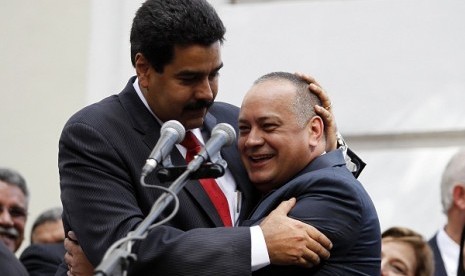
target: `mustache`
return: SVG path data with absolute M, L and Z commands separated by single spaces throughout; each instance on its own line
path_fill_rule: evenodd
M 4 235 L 8 235 L 14 237 L 14 238 L 18 238 L 19 237 L 19 233 L 16 229 L 12 227 L 6 228 L 2 226 L 0 226 L 0 234 Z
M 197 110 L 205 108 L 209 108 L 213 103 L 213 101 L 199 100 L 200 101 L 193 102 L 186 105 L 184 109 L 187 110 Z

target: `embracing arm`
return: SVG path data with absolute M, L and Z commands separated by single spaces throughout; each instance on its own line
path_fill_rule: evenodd
M 138 179 L 140 171 L 138 159 L 132 165 L 120 150 L 113 144 L 118 142 L 116 137 L 112 140 L 107 139 L 104 132 L 84 124 L 77 123 L 66 126 L 60 141 L 59 161 L 61 184 L 61 195 L 64 208 L 63 219 L 66 232 L 73 230 L 79 239 L 79 243 L 94 268 L 100 263 L 107 249 L 115 242 L 124 237 L 141 223 L 152 203 L 151 197 L 156 198 L 159 193 L 148 189 L 138 193 Z M 230 231 L 230 229 L 198 229 L 190 231 L 182 231 L 173 227 L 162 225 L 151 230 L 144 240 L 135 243 L 132 250 L 137 256 L 139 265 L 133 268 L 143 267 L 148 272 L 152 271 L 161 276 L 169 269 L 168 264 L 176 264 L 176 271 L 190 271 L 190 263 L 204 264 L 213 254 L 218 262 L 201 267 L 209 270 L 205 272 L 215 274 L 222 272 L 225 262 L 232 264 L 231 275 L 247 275 L 243 272 L 250 272 L 250 236 L 249 229 Z M 234 246 L 234 250 L 225 251 L 230 245 Z M 134 155 L 140 153 L 136 148 Z M 186 252 L 193 252 L 188 256 Z M 124 145 L 130 147 L 135 145 Z
M 291 200 L 284 201 L 273 211 L 265 219 L 260 225 L 265 237 L 271 263 L 277 265 L 297 265 L 305 267 L 311 267 L 320 263 L 321 259 L 327 259 L 332 245 L 328 238 L 312 226 L 295 219 L 292 219 L 287 216 L 288 212 L 295 206 L 296 201 L 293 197 Z M 65 260 L 70 270 L 69 275 L 79 276 L 92 275 L 94 268 L 85 255 L 78 243 L 77 238 L 74 232 L 70 231 L 64 243 L 66 250 Z M 177 258 L 180 262 L 168 266 L 171 274 L 181 267 L 179 263 L 185 260 Z M 193 262 L 191 273 L 197 273 L 200 271 L 197 264 Z M 233 244 L 225 247 L 224 251 L 235 250 L 236 245 Z M 135 263 L 136 270 L 144 271 L 145 267 Z M 143 243 L 138 250 L 145 250 Z M 148 247 L 146 250 L 152 250 L 148 244 L 144 244 Z M 205 235 L 203 231 L 199 232 L 200 235 Z M 183 254 L 178 252 L 171 252 L 175 254 Z M 191 252 L 191 248 L 187 248 L 188 252 Z M 216 258 L 216 253 L 211 258 Z M 225 229 L 233 229 L 235 228 L 222 228 Z M 238 253 L 244 255 L 242 251 Z M 199 246 L 205 246 L 203 243 Z M 233 233 L 238 231 L 232 230 Z M 177 272 L 185 272 L 185 270 Z
M 142 205 L 149 209 L 153 202 L 147 198 L 143 199 L 151 190 L 145 190 L 141 193 L 137 193 L 140 169 L 137 162 L 128 162 L 115 145 L 117 139 L 108 139 L 98 130 L 83 123 L 76 123 L 67 126 L 63 132 L 60 142 L 59 162 L 61 183 L 61 195 L 64 208 L 63 219 L 66 232 L 73 230 L 91 264 L 97 266 L 108 248 L 115 242 L 124 237 L 145 218 Z M 201 275 L 247 275 L 251 273 L 251 258 L 250 231 L 249 227 L 227 228 L 201 228 L 183 231 L 173 227 L 162 225 L 151 230 L 145 239 L 135 242 L 132 250 L 137 256 L 137 261 L 130 267 L 133 272 L 152 272 L 160 275 L 176 273 L 183 274 L 195 273 Z M 308 230 L 304 227 L 294 227 L 294 232 L 284 228 L 275 235 L 281 235 L 289 240 L 294 236 L 300 237 L 293 244 L 298 248 L 306 247 L 310 243 L 310 250 L 314 250 L 324 258 L 328 254 L 321 245 L 310 242 L 311 236 L 302 237 Z M 274 252 L 284 252 L 291 249 L 281 246 L 276 242 L 269 241 L 270 232 L 264 229 L 265 241 L 272 247 L 270 255 Z M 277 214 L 280 219 L 276 222 L 270 221 L 267 229 L 274 229 L 273 225 L 287 219 L 286 212 Z M 307 262 L 316 261 L 315 255 L 306 251 L 300 254 Z M 296 263 L 295 259 L 280 259 L 272 256 L 271 262 Z M 225 265 L 229 266 L 228 271 L 224 270 Z M 276 256 L 287 256 L 283 253 Z

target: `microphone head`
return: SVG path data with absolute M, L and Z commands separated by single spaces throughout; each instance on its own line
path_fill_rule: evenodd
M 176 120 L 171 120 L 164 123 L 161 128 L 161 133 L 168 131 L 176 133 L 177 137 L 176 143 L 180 143 L 184 138 L 185 134 L 185 129 L 183 125 L 179 122 Z
M 233 144 L 236 139 L 236 133 L 234 129 L 230 124 L 224 123 L 218 123 L 212 130 L 212 136 L 217 135 L 221 135 L 225 137 L 226 138 L 226 142 L 225 145 L 228 146 L 232 144 Z

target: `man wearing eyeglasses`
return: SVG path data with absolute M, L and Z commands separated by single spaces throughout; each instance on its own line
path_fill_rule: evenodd
M 13 170 L 5 168 L 0 168 L 0 260 L 0 271 L 6 275 L 27 275 L 27 273 L 22 265 L 16 258 L 13 253 L 17 251 L 21 244 L 24 238 L 24 228 L 26 223 L 29 194 L 24 178 L 17 172 Z

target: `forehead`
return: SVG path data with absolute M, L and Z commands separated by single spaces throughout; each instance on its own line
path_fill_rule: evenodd
M 169 65 L 175 68 L 181 68 L 184 70 L 190 70 L 194 71 L 199 70 L 205 70 L 207 71 L 217 67 L 221 66 L 222 62 L 221 57 L 221 45 L 218 41 L 208 46 L 193 44 L 185 46 L 181 46 L 177 45 L 174 48 L 174 56 L 172 61 Z
M 9 206 L 18 205 L 24 207 L 26 206 L 26 198 L 25 196 L 19 187 L 7 183 L 2 181 L 0 181 L 0 205 Z
M 292 83 L 286 80 L 277 80 L 273 79 L 271 80 L 266 80 L 257 84 L 253 85 L 250 89 L 246 94 L 243 100 L 241 108 L 246 108 L 252 105 L 257 105 L 264 108 L 269 109 L 282 109 L 281 111 L 285 111 L 283 109 L 288 109 L 290 103 L 294 100 L 295 94 L 295 88 Z

